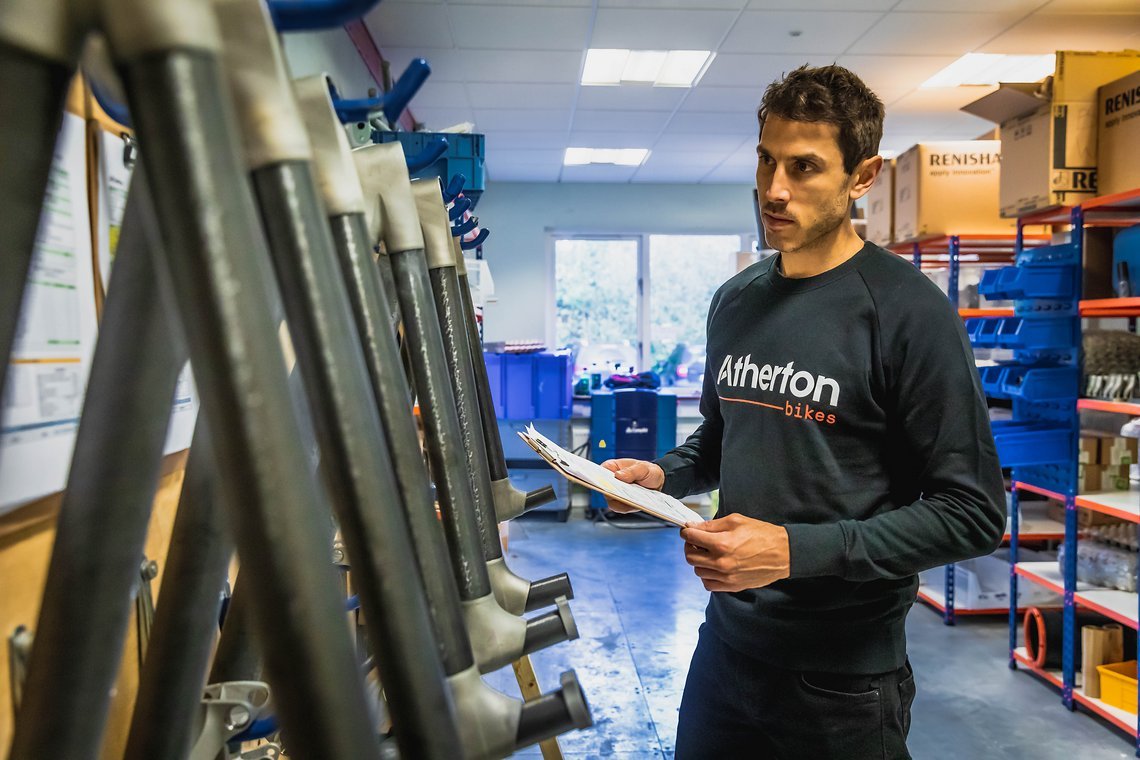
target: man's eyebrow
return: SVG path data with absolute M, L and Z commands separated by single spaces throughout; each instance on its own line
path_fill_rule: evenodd
M 793 156 L 793 160 L 819 164 L 825 164 L 826 160 L 821 156 L 813 152 L 809 152 L 804 154 Z

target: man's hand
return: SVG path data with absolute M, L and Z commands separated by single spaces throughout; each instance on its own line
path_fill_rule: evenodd
M 651 462 L 628 458 L 604 461 L 601 466 L 614 473 L 616 478 L 623 482 L 639 485 L 652 490 L 660 490 L 664 483 L 665 477 L 663 470 L 659 465 Z M 619 513 L 631 513 L 640 511 L 636 508 L 607 498 L 607 504 L 612 511 Z
M 689 525 L 681 530 L 681 536 L 685 542 L 685 557 L 708 591 L 734 592 L 763 587 L 790 576 L 790 555 L 787 531 L 782 527 L 734 513 L 722 518 Z

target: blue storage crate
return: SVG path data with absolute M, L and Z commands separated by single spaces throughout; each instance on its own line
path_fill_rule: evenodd
M 485 188 L 485 137 L 481 134 L 465 134 L 422 132 L 384 132 L 373 130 L 374 143 L 402 142 L 406 156 L 417 156 L 432 142 L 441 137 L 448 141 L 448 150 L 433 164 L 413 174 L 412 178 L 423 178 L 440 177 L 445 187 L 454 175 L 463 174 L 467 180 L 462 193 L 475 204 Z
M 502 354 L 483 351 L 483 357 L 486 365 L 489 384 L 495 411 L 496 419 L 506 419 L 504 400 Z
M 1017 467 L 1069 462 L 1073 455 L 1073 432 L 1071 427 L 1045 422 L 1004 420 L 992 422 L 995 442 L 1002 467 Z
M 1008 394 L 1003 390 L 1003 378 L 1010 368 L 1004 365 L 998 365 L 994 366 L 979 367 L 979 374 L 982 386 L 986 395 L 993 398 L 1009 398 Z
M 992 348 L 997 347 L 997 333 L 1001 325 L 1002 320 L 993 318 L 971 318 L 966 321 L 966 330 L 972 345 L 979 348 Z
M 1017 398 L 1032 402 L 1051 402 L 1075 400 L 1079 392 L 1079 373 L 1077 367 L 1030 368 L 1019 366 L 1006 367 L 1001 379 L 1002 389 L 1009 398 Z
M 1054 299 L 1071 298 L 1074 294 L 1076 279 L 1074 266 L 1054 266 L 1018 267 L 1014 266 L 985 271 L 978 287 L 979 294 L 990 300 Z
M 506 418 L 528 420 L 536 417 L 533 389 L 534 389 L 534 354 L 502 354 L 503 370 L 504 409 Z
M 1036 319 L 1016 317 L 993 320 L 1000 323 L 996 331 L 995 342 L 996 347 L 1018 350 L 1040 350 L 1074 346 L 1078 338 L 1078 327 L 1073 319 L 1065 318 L 1050 318 Z
M 534 355 L 533 394 L 536 416 L 545 419 L 569 419 L 571 411 L 572 397 L 572 357 L 568 351 L 558 353 L 543 353 Z

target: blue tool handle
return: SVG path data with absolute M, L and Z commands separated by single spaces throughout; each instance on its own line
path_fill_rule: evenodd
M 445 202 L 450 203 L 462 192 L 467 179 L 463 174 L 455 174 L 452 178 L 443 192 Z
M 478 227 L 478 218 L 474 217 L 461 224 L 452 226 L 451 235 L 455 237 L 461 236 L 473 231 Z
M 338 27 L 362 17 L 378 4 L 380 0 L 269 0 L 269 9 L 276 29 L 281 32 L 311 30 Z
M 360 606 L 359 595 L 352 595 L 345 600 L 345 608 L 348 613 L 359 609 Z
M 431 73 L 431 68 L 427 61 L 421 57 L 413 60 L 397 80 L 390 91 L 384 95 L 382 104 L 383 112 L 389 124 L 394 124 L 424 83 Z
M 422 152 L 415 156 L 406 158 L 407 167 L 410 173 L 415 173 L 427 168 L 437 161 L 447 150 L 449 146 L 446 138 L 438 137 L 428 144 Z
M 270 715 L 256 720 L 244 731 L 230 740 L 232 742 L 244 742 L 253 741 L 265 738 L 275 733 L 279 730 L 279 725 L 275 716 Z
M 490 230 L 484 227 L 472 241 L 460 241 L 461 250 L 472 250 L 480 246 L 490 236 Z
M 123 104 L 116 101 L 109 94 L 97 81 L 94 77 L 89 77 L 88 81 L 94 98 L 102 110 L 114 121 L 129 128 L 133 128 L 128 108 Z
M 454 204 L 449 211 L 449 221 L 454 222 L 462 217 L 462 215 L 472 207 L 473 203 L 469 198 L 464 197 L 454 201 Z

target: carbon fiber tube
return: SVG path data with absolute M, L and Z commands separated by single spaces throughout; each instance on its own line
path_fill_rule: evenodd
M 593 725 L 588 706 L 575 673 L 567 670 L 560 677 L 560 689 L 527 702 L 521 714 L 517 732 L 517 746 L 524 747 L 561 734 L 573 729 L 584 729 Z
M 349 304 L 349 297 L 339 272 L 332 241 L 308 162 L 290 161 L 254 170 L 253 182 L 297 357 L 313 415 L 331 496 L 352 565 L 353 583 L 359 594 L 371 648 L 375 652 L 396 737 L 404 757 L 450 760 L 461 754 L 453 704 L 445 682 L 420 570 L 416 561 L 389 450 L 382 428 Z
M 225 618 L 207 680 L 209 684 L 237 681 L 262 680 L 262 663 L 252 627 L 250 604 L 250 582 L 240 572 L 230 597 Z
M 509 477 L 504 451 L 494 407 L 494 401 L 485 363 L 482 357 L 482 350 L 468 276 L 459 272 L 458 280 L 463 309 L 463 315 L 467 330 L 469 348 L 472 358 L 475 386 L 490 474 L 492 481 L 503 481 Z M 544 486 L 524 494 L 524 511 L 549 503 L 556 498 L 553 486 Z
M 271 311 L 266 253 L 236 139 L 236 128 L 216 56 L 210 52 L 181 49 L 137 56 L 119 63 L 126 81 L 131 112 L 153 169 L 155 203 L 168 253 L 156 268 L 167 275 L 179 308 L 218 464 L 218 479 L 242 564 L 241 577 L 250 581 L 250 612 L 277 712 L 293 758 L 376 757 L 377 744 L 325 540 L 327 505 L 301 443 L 301 427 L 285 373 L 285 359 Z
M 40 760 L 44 758 L 94 758 L 98 755 L 126 633 L 154 496 L 158 482 L 169 413 L 183 356 L 172 332 L 153 275 L 150 247 L 153 232 L 149 199 L 141 171 L 136 168 L 115 268 L 114 286 L 109 291 L 88 383 L 66 490 L 64 494 L 21 707 L 10 756 L 11 760 Z
M 474 501 L 484 556 L 488 561 L 503 558 L 502 546 L 497 527 L 487 455 L 477 403 L 471 353 L 466 329 L 455 267 L 432 268 L 429 273 L 437 317 L 441 332 L 457 410 L 463 450 Z
M 471 667 L 474 661 L 462 615 L 459 595 L 452 572 L 445 539 L 435 514 L 428 473 L 420 448 L 412 411 L 412 402 L 407 380 L 401 369 L 400 353 L 391 323 L 388 295 L 377 274 L 373 256 L 366 243 L 367 232 L 360 214 L 334 216 L 330 221 L 334 243 L 381 420 L 388 438 L 395 476 L 415 545 L 415 553 L 424 582 L 445 672 L 449 676 Z M 382 258 L 390 277 L 391 269 L 385 254 Z
M 0 152 L 0 186 L 5 188 L 0 220 L 0 365 L 0 396 L 4 390 L 9 360 L 19 322 L 23 294 L 33 255 L 35 241 L 46 192 L 56 139 L 59 133 L 68 83 L 75 68 L 40 58 L 0 41 L 0 114 L 0 145 L 6 146 Z
M 462 601 L 474 600 L 492 594 L 470 482 L 468 478 L 459 425 L 454 412 L 456 404 L 446 361 L 443 340 L 435 313 L 424 251 L 390 252 L 400 309 L 411 356 L 416 392 L 425 429 L 429 458 L 456 580 Z
M 214 461 L 205 424 L 197 424 L 194 433 L 147 652 L 141 675 L 124 760 L 186 759 L 193 743 L 193 719 L 198 709 L 217 630 L 218 597 L 225 579 L 233 546 L 224 528 L 224 511 L 214 485 Z

